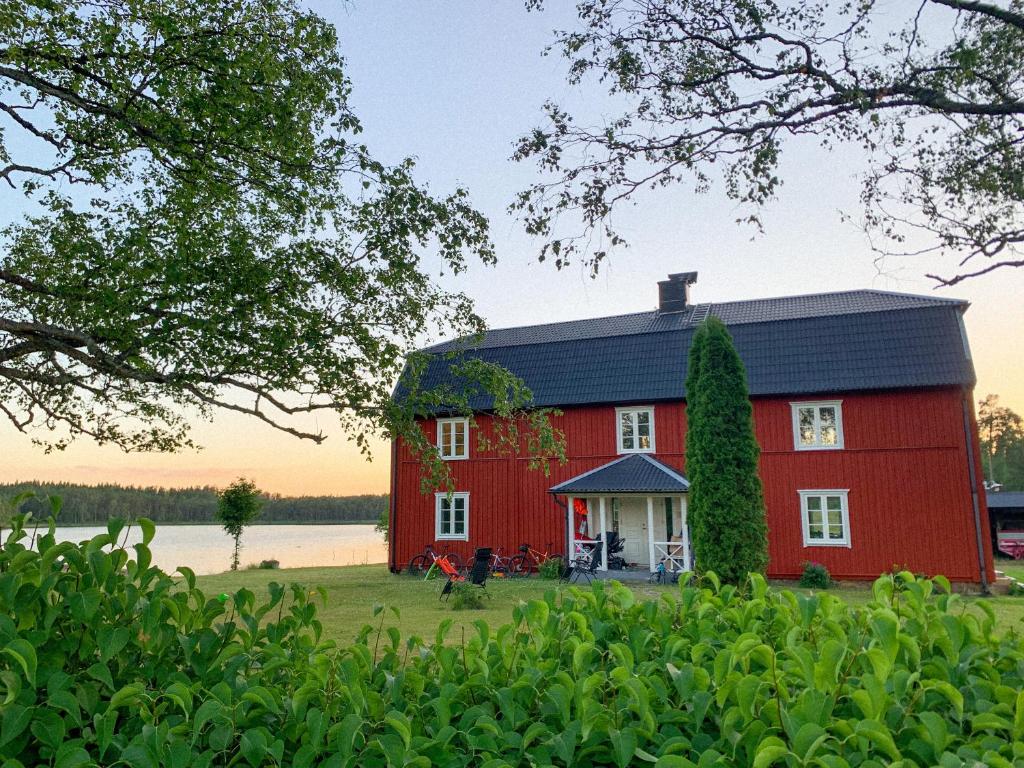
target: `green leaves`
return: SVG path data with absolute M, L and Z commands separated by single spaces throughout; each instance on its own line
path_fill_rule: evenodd
M 779 762 L 784 762 L 787 757 L 793 756 L 790 750 L 785 746 L 784 742 L 776 737 L 770 737 L 762 741 L 758 746 L 752 768 L 766 768 Z
M 465 641 L 450 642 L 448 618 L 432 641 L 401 641 L 382 606 L 365 609 L 379 618 L 348 648 L 317 642 L 316 599 L 307 588 L 272 584 L 263 601 L 247 589 L 234 593 L 231 622 L 220 603 L 205 596 L 190 580 L 121 566 L 125 552 L 86 543 L 51 559 L 25 548 L 14 534 L 0 547 L 0 574 L 23 585 L 17 590 L 0 590 L 0 754 L 17 756 L 23 765 L 123 764 L 172 768 L 223 764 L 319 766 L 594 765 L 711 768 L 724 762 L 766 768 L 788 766 L 1015 764 L 1024 727 L 1024 640 L 990 636 L 972 612 L 909 574 L 885 577 L 868 604 L 852 609 L 830 595 L 808 600 L 770 587 L 758 576 L 739 588 L 721 584 L 714 575 L 648 603 L 617 584 L 568 589 L 516 606 L 513 625 L 481 626 Z
M 416 417 L 433 403 L 468 403 L 468 395 L 420 388 L 415 376 L 404 378 L 410 398 L 391 399 L 407 354 L 413 354 L 429 331 L 469 339 L 484 327 L 468 296 L 448 288 L 435 275 L 464 273 L 470 261 L 491 265 L 496 260 L 487 219 L 471 205 L 466 189 L 436 193 L 417 181 L 413 160 L 400 156 L 392 166 L 376 159 L 357 136 L 362 127 L 348 100 L 352 87 L 334 26 L 295 0 L 243 0 L 198 4 L 190 0 L 60 0 L 5 6 L 0 21 L 4 65 L 0 83 L 10 115 L 0 136 L 5 209 L 28 213 L 0 232 L 0 318 L 0 400 L 17 424 L 48 425 L 34 436 L 54 448 L 83 435 L 130 451 L 171 451 L 191 446 L 190 422 L 222 408 L 245 413 L 298 438 L 321 442 L 314 415 L 331 413 L 364 451 L 374 435 L 413 437 Z M 504 369 L 478 360 L 465 368 L 465 383 L 488 395 L 528 448 L 531 462 L 563 454 L 545 412 L 525 411 L 530 399 L 524 383 Z
M 155 536 L 155 524 L 150 520 L 146 518 L 140 518 L 136 521 L 142 532 L 142 543 L 148 546 Z
M 543 105 L 544 122 L 518 140 L 513 159 L 535 162 L 539 176 L 512 203 L 529 235 L 541 238 L 540 260 L 551 257 L 560 269 L 579 259 L 596 272 L 611 249 L 626 242 L 615 212 L 648 191 L 681 184 L 689 191 L 706 192 L 719 180 L 726 199 L 746 210 L 735 222 L 762 228 L 762 208 L 777 195 L 784 178 L 782 156 L 790 142 L 811 139 L 824 151 L 840 144 L 859 146 L 865 165 L 860 198 L 864 215 L 842 217 L 861 220 L 880 256 L 902 256 L 908 240 L 919 242 L 921 253 L 945 255 L 951 283 L 1001 267 L 1020 266 L 1020 215 L 1024 194 L 1019 180 L 1024 151 L 1016 139 L 1024 80 L 1024 24 L 1018 4 L 942 1 L 929 4 L 931 23 L 944 34 L 919 34 L 920 4 L 903 3 L 890 9 L 871 2 L 821 3 L 701 0 L 616 3 L 605 0 L 576 0 L 575 25 L 557 32 L 550 49 L 565 56 L 570 85 L 586 82 L 607 89 L 606 97 L 575 113 L 551 101 Z M 921 114 L 934 119 L 925 130 L 915 124 Z M 635 168 L 644 168 L 642 184 Z
M 30 686 L 35 687 L 36 682 L 37 660 L 35 648 L 25 638 L 14 638 L 1 650 L 0 654 L 14 660 L 22 670 Z
M 609 729 L 609 737 L 612 744 L 614 760 L 618 768 L 625 768 L 632 763 L 634 754 L 638 744 L 636 734 L 633 728 L 627 728 L 621 731 L 614 729 Z
M 25 731 L 32 719 L 32 710 L 19 704 L 5 706 L 0 722 L 0 748 L 10 743 Z
M 1013 728 L 1013 736 L 1016 741 L 1024 741 L 1024 688 L 1018 693 L 1015 705 Z

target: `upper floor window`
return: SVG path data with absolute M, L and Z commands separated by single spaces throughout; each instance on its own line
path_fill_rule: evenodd
M 466 416 L 457 418 L 451 418 L 437 419 L 437 445 L 441 458 L 451 460 L 468 458 L 468 446 L 469 420 Z
M 804 546 L 850 546 L 847 490 L 800 490 Z
M 841 401 L 815 402 L 791 403 L 795 446 L 796 450 L 807 449 L 843 449 L 843 435 Z
M 655 447 L 654 408 L 648 407 L 643 408 L 620 408 L 615 410 L 618 424 L 618 453 L 645 452 L 653 452 Z
M 469 494 L 464 492 L 448 494 L 440 491 L 436 496 L 436 526 L 435 531 L 436 539 L 453 539 L 468 540 L 469 500 Z

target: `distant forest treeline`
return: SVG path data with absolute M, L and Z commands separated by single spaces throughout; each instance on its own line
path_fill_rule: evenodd
M 208 487 L 176 489 L 111 485 L 92 486 L 64 483 L 23 482 L 0 484 L 0 499 L 7 501 L 23 491 L 34 491 L 39 494 L 62 497 L 64 503 L 57 522 L 64 525 L 101 524 L 114 517 L 129 519 L 145 517 L 159 523 L 200 523 L 213 522 L 217 504 L 216 489 Z M 259 522 L 317 523 L 376 522 L 388 504 L 388 495 L 283 497 L 278 495 L 266 495 Z M 23 504 L 23 509 L 44 516 L 49 515 L 49 509 L 34 499 Z

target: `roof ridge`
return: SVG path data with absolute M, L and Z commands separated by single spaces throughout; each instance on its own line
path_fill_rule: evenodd
M 884 295 L 904 297 L 912 297 L 930 301 L 938 301 L 953 304 L 969 304 L 969 300 L 950 297 L 929 295 L 914 293 L 907 293 L 874 288 L 861 289 L 868 292 Z
M 965 299 L 959 299 L 948 297 L 936 296 L 914 293 L 907 293 L 874 288 L 857 288 L 844 290 L 791 294 L 725 301 L 713 302 L 718 305 L 737 304 L 781 300 L 786 300 L 849 295 L 855 294 L 870 293 L 903 298 L 915 298 L 930 301 L 958 304 L 970 303 Z
M 657 310 L 646 310 L 641 311 L 594 317 L 580 318 L 569 320 L 557 321 L 549 323 L 542 323 L 496 328 L 488 328 L 486 332 L 499 331 L 506 331 L 521 330 L 529 328 L 542 328 L 568 325 L 597 320 L 611 320 L 623 318 L 657 314 Z

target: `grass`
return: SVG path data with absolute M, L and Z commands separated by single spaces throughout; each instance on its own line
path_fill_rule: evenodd
M 1024 582 L 1024 561 L 1010 561 L 998 560 L 995 565 L 996 569 L 1002 571 L 1007 575 L 1020 581 Z
M 374 623 L 373 608 L 376 603 L 397 608 L 400 614 L 397 618 L 389 611 L 385 619 L 385 626 L 397 626 L 404 637 L 415 634 L 428 639 L 432 638 L 441 622 L 450 617 L 454 624 L 448 638 L 458 642 L 463 628 L 474 633 L 473 622 L 482 619 L 494 628 L 512 620 L 512 607 L 522 600 L 541 597 L 546 590 L 565 588 L 557 582 L 535 578 L 511 580 L 491 579 L 488 583 L 484 609 L 453 611 L 447 603 L 437 600 L 442 582 L 389 574 L 384 565 L 241 571 L 201 577 L 198 584 L 209 596 L 245 587 L 261 595 L 271 581 L 288 584 L 296 582 L 312 587 L 322 586 L 328 593 L 327 605 L 319 610 L 326 636 L 345 644 L 351 642 L 364 624 Z M 1004 631 L 1013 627 L 1020 631 L 1024 630 L 1024 597 L 1004 597 L 984 599 L 996 613 L 999 628 Z M 667 590 L 675 591 L 679 587 L 628 583 L 640 597 L 655 599 Z M 865 604 L 871 597 L 867 589 L 831 590 L 852 605 Z M 1024 580 L 1024 566 L 1001 568 L 1009 574 Z M 982 598 L 968 598 L 969 605 Z
M 485 609 L 453 611 L 448 604 L 438 599 L 442 580 L 425 581 L 419 578 L 390 574 L 383 564 L 326 568 L 241 571 L 201 577 L 198 584 L 208 595 L 234 591 L 244 586 L 260 594 L 269 582 L 289 583 L 297 582 L 311 587 L 322 586 L 329 593 L 326 607 L 318 605 L 326 636 L 344 643 L 352 641 L 364 624 L 374 623 L 373 606 L 379 604 L 399 609 L 400 619 L 388 613 L 385 626 L 398 626 L 404 638 L 412 633 L 431 639 L 441 622 L 448 617 L 455 621 L 450 638 L 457 639 L 462 627 L 474 631 L 472 623 L 481 618 L 494 627 L 511 621 L 512 609 L 518 601 L 541 597 L 547 589 L 557 588 L 557 582 L 534 578 L 510 580 L 492 579 L 488 581 Z

